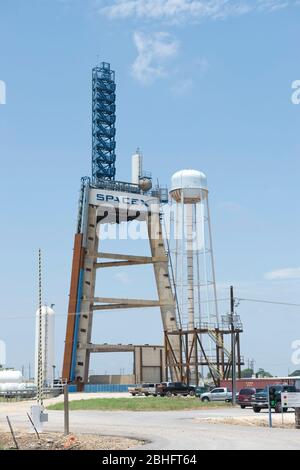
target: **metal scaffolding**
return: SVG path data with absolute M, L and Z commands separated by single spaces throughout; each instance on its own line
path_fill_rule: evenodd
M 115 150 L 116 146 L 115 137 L 115 132 L 116 110 L 115 101 L 116 97 L 115 92 L 116 88 L 115 79 L 115 73 L 110 68 L 110 64 L 104 62 L 98 67 L 93 68 L 92 75 L 92 178 L 95 185 L 101 180 L 114 180 L 116 171 L 115 166 L 116 157 Z
M 196 377 L 196 385 L 199 385 L 200 370 L 206 367 L 215 386 L 220 386 L 221 380 L 229 379 L 232 373 L 232 353 L 227 348 L 225 344 L 225 337 L 233 334 L 229 324 L 221 324 L 217 327 L 206 323 L 196 325 L 194 329 L 184 328 L 174 331 L 165 331 L 164 339 L 165 347 L 165 374 L 168 380 L 170 368 L 174 367 L 174 362 L 180 370 L 180 380 L 185 383 L 190 384 L 192 375 Z M 241 366 L 245 364 L 240 352 L 240 334 L 243 330 L 242 323 L 237 323 L 234 328 L 234 341 L 237 352 L 236 357 L 237 376 L 241 379 Z M 174 336 L 179 338 L 180 351 L 175 354 L 172 347 L 172 343 Z M 208 337 L 214 343 L 214 350 L 208 355 L 206 345 Z M 196 374 L 191 374 L 192 369 Z

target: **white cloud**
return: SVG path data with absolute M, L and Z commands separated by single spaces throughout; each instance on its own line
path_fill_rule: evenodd
M 111 18 L 127 18 L 132 17 L 156 20 L 165 20 L 179 23 L 190 20 L 211 19 L 222 19 L 234 16 L 240 16 L 250 12 L 259 11 L 267 11 L 271 12 L 280 9 L 285 8 L 291 5 L 298 5 L 291 0 L 114 0 L 110 0 L 100 10 L 100 12 Z
M 117 281 L 121 284 L 126 285 L 130 283 L 129 275 L 125 272 L 122 271 L 115 274 L 115 277 Z
M 264 276 L 266 280 L 285 280 L 296 279 L 300 279 L 300 267 L 296 268 L 284 268 L 272 271 L 265 273 L 266 274 Z
M 194 85 L 194 81 L 190 78 L 186 78 L 178 81 L 171 87 L 171 91 L 176 95 L 181 96 L 179 95 L 184 95 L 192 89 Z
M 148 34 L 140 32 L 134 32 L 134 41 L 138 54 L 131 68 L 133 77 L 144 84 L 149 84 L 159 78 L 162 78 L 168 76 L 167 63 L 169 60 L 177 56 L 179 48 L 179 42 L 173 38 L 169 33 L 163 32 L 157 32 Z
M 286 8 L 290 5 L 290 1 L 288 0 L 258 0 L 258 7 L 260 10 L 275 11 L 281 9 Z

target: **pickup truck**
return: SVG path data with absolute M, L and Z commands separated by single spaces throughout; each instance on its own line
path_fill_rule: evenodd
M 259 413 L 263 409 L 268 409 L 269 405 L 268 395 L 269 391 L 268 387 L 266 387 L 261 391 L 255 393 L 252 403 L 252 408 L 255 413 Z M 276 389 L 275 398 L 276 396 L 275 404 L 271 407 L 274 408 L 276 413 L 287 412 L 287 408 L 282 409 L 281 404 L 281 392 L 296 392 L 296 388 L 293 386 L 278 384 L 276 385 L 271 385 Z
M 128 391 L 132 396 L 141 395 L 142 395 L 142 386 L 140 385 L 135 385 L 137 386 L 129 387 L 128 386 Z
M 157 395 L 157 386 L 160 384 L 152 383 L 144 383 L 143 385 L 142 383 L 141 391 L 145 396 L 149 396 L 150 395 L 156 397 Z
M 163 382 L 157 386 L 157 394 L 162 397 L 166 396 L 168 397 L 179 395 L 188 396 L 195 396 L 195 386 L 187 385 L 180 382 Z
M 228 402 L 232 400 L 232 393 L 228 388 L 222 387 L 218 387 L 220 388 L 215 388 L 208 392 L 201 394 L 200 398 L 202 402 L 219 401 L 228 401 Z

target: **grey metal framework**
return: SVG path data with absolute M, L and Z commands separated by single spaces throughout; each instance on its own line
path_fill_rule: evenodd
M 220 381 L 226 379 L 230 378 L 232 370 L 232 353 L 226 348 L 224 339 L 226 335 L 232 335 L 232 330 L 228 324 L 222 324 L 218 327 L 205 323 L 191 330 L 187 327 L 172 331 L 165 331 L 165 374 L 168 380 L 170 366 L 173 367 L 175 362 L 180 371 L 180 378 L 182 382 L 190 383 L 190 372 L 191 368 L 196 368 L 197 386 L 199 382 L 199 374 L 200 368 L 207 367 L 210 373 L 215 386 L 220 386 Z M 241 367 L 245 363 L 240 351 L 240 334 L 243 330 L 242 323 L 235 325 L 234 332 L 235 347 L 237 352 L 236 357 L 237 377 L 241 379 Z M 205 345 L 205 339 L 209 337 L 214 343 L 213 355 L 208 355 Z M 172 344 L 175 335 L 179 339 L 180 349 L 179 354 L 173 350 Z
M 115 166 L 116 157 L 115 150 L 116 146 L 115 135 L 116 108 L 115 103 L 116 97 L 115 92 L 116 88 L 115 79 L 115 72 L 110 69 L 110 64 L 103 62 L 100 66 L 94 67 L 92 71 L 92 178 L 95 185 L 101 180 L 114 180 L 116 171 Z

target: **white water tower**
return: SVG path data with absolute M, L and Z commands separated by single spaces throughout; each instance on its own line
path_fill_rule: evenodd
M 55 313 L 53 309 L 53 305 L 49 306 L 43 305 L 41 309 L 42 320 L 41 325 L 41 335 L 42 355 L 41 353 L 42 363 L 43 379 L 42 381 L 44 386 L 51 386 L 53 379 L 53 367 L 55 364 Z M 37 385 L 38 379 L 38 366 L 39 344 L 39 313 L 40 315 L 39 308 L 36 313 L 36 321 L 35 344 L 35 382 Z
M 187 169 L 176 172 L 172 177 L 170 196 L 172 200 L 172 226 L 170 243 L 171 249 L 171 256 L 174 273 L 174 282 L 176 289 L 177 309 L 183 328 L 190 330 L 207 324 L 209 328 L 216 328 L 219 323 L 212 241 L 208 195 L 207 179 L 205 174 L 197 170 Z M 195 372 L 195 367 L 191 367 L 191 382 L 196 381 Z M 193 335 L 188 336 L 188 347 L 192 350 Z M 195 362 L 198 358 L 191 356 L 191 363 Z M 211 349 L 211 343 L 205 346 Z

